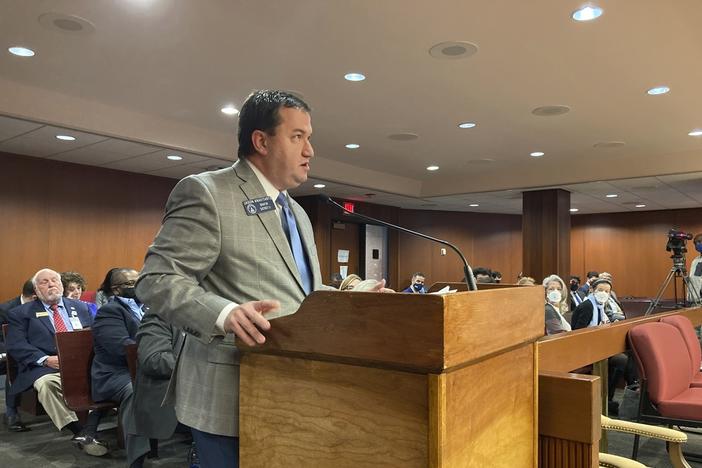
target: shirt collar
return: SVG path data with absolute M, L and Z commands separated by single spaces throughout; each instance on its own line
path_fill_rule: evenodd
M 63 301 L 63 300 L 62 296 L 59 300 L 58 304 L 57 304 L 59 308 L 65 308 Z M 44 301 L 41 301 L 46 310 L 51 310 L 51 305 L 43 302 Z
M 255 165 L 251 163 L 246 159 L 242 157 L 242 161 L 246 163 L 251 169 L 258 180 L 261 184 L 267 196 L 269 196 L 273 201 L 277 200 L 278 196 L 282 192 L 275 188 L 275 187 L 269 180 Z M 287 191 L 283 191 L 284 192 L 287 198 Z

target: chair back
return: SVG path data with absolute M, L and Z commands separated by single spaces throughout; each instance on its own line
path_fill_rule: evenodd
M 137 355 L 138 345 L 135 343 L 125 344 L 125 352 L 129 371 L 131 377 L 132 385 L 135 385 L 136 378 L 137 362 Z
M 17 370 L 17 365 L 14 359 L 9 352 L 6 352 L 6 378 L 9 384 L 12 384 L 16 376 Z M 7 322 L 2 325 L 2 334 L 4 342 L 7 343 L 8 326 Z
M 86 302 L 91 303 L 95 303 L 96 299 L 96 291 L 84 291 L 81 295 L 80 300 Z
M 689 388 L 692 378 L 690 371 L 691 366 L 689 353 L 680 332 L 670 324 L 658 322 L 652 322 L 633 327 L 629 332 L 628 336 L 634 356 L 639 364 L 642 378 L 646 379 L 650 399 L 655 404 L 663 400 L 668 400 L 673 398 Z
M 55 337 L 59 361 L 60 373 L 63 397 L 68 407 L 76 411 L 82 411 L 90 408 L 94 405 L 91 394 L 90 376 L 91 372 L 91 366 L 94 354 L 92 330 L 88 329 L 82 329 L 69 332 L 56 333 Z
M 692 323 L 687 317 L 680 315 L 672 315 L 660 319 L 660 322 L 672 325 L 678 329 L 682 336 L 690 354 L 691 362 L 691 375 L 694 376 L 700 372 L 700 367 L 702 364 L 702 349 L 700 345 L 700 341 L 695 331 Z

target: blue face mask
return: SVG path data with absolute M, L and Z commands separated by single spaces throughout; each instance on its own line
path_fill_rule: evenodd
M 696 245 L 695 243 L 695 248 L 698 252 L 702 253 L 702 243 L 697 243 Z
M 416 283 L 413 286 L 415 290 L 415 291 L 420 292 L 422 290 L 423 286 L 422 284 Z

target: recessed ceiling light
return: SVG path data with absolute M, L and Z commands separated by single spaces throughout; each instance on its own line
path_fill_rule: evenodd
M 314 184 L 314 186 L 312 187 L 319 189 L 324 188 L 327 186 L 324 184 L 318 183 L 320 184 Z
M 463 122 L 458 124 L 458 127 L 462 129 L 466 129 L 473 128 L 476 126 L 476 123 L 472 122 Z
M 546 153 L 538 151 L 536 152 L 532 152 L 531 151 L 530 156 L 535 157 L 542 157 Z
M 668 93 L 670 90 L 670 88 L 666 86 L 658 86 L 647 90 L 647 94 L 652 95 L 660 95 Z
M 570 210 L 568 211 L 573 212 L 577 212 L 580 210 L 577 208 L 570 208 Z
M 478 45 L 464 41 L 449 41 L 447 42 L 443 42 L 436 44 L 429 49 L 429 52 L 431 56 L 437 59 L 452 60 L 468 58 L 478 52 Z
M 698 129 L 696 129 L 688 133 L 689 136 L 698 137 L 698 136 L 702 136 L 702 130 Z
M 357 149 L 361 146 L 359 144 L 351 143 L 350 144 L 346 144 L 345 147 L 348 149 Z
M 546 117 L 562 115 L 569 112 L 571 110 L 569 106 L 565 105 L 548 105 L 535 108 L 532 110 L 532 114 L 539 116 L 544 116 Z
M 63 141 L 72 141 L 76 140 L 76 138 L 72 136 L 68 135 L 56 135 L 56 138 Z
M 179 161 L 183 159 L 183 157 L 178 155 L 169 155 L 168 154 L 167 159 L 174 161 Z
M 596 6 L 592 6 L 588 5 L 580 8 L 572 13 L 571 17 L 575 20 L 581 22 L 589 21 L 599 18 L 603 13 L 603 9 Z
M 14 55 L 22 57 L 31 57 L 35 55 L 34 51 L 25 47 L 15 46 L 16 47 L 11 47 L 7 50 Z
M 618 194 L 608 194 L 607 193 L 606 198 L 617 198 L 618 196 Z
M 353 73 L 348 73 L 344 75 L 344 78 L 348 81 L 356 82 L 365 80 L 366 79 L 365 75 L 355 72 L 351 72 Z
M 469 204 L 469 207 L 479 207 L 479 204 L 475 203 L 471 203 L 473 204 Z
M 644 204 L 638 204 L 634 206 L 637 208 L 642 208 L 647 206 Z
M 440 167 L 436 165 L 433 165 L 426 167 L 426 170 L 431 171 L 437 171 L 439 168 Z
M 238 114 L 239 110 L 234 107 L 235 106 L 228 105 L 222 108 L 221 107 L 221 112 L 229 116 Z

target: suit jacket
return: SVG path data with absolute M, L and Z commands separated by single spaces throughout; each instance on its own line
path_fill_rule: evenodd
M 7 315 L 9 311 L 18 306 L 21 305 L 21 301 L 20 296 L 18 296 L 5 302 L 0 305 L 0 324 L 4 324 L 7 323 Z M 6 353 L 6 346 L 3 335 L 0 332 L 0 353 Z M 0 364 L 0 375 L 6 374 L 6 366 Z
M 244 206 L 245 201 L 268 196 L 246 161 L 239 160 L 232 167 L 187 177 L 179 182 L 170 195 L 163 224 L 154 242 L 149 248 L 137 286 L 137 296 L 157 311 L 165 320 L 188 333 L 173 376 L 176 413 L 180 422 L 205 432 L 228 436 L 238 435 L 238 400 L 239 358 L 233 333 L 223 337 L 216 332 L 215 322 L 223 308 L 232 302 L 239 304 L 254 300 L 277 299 L 282 305 L 277 317 L 294 313 L 304 299 L 305 292 L 279 217 L 275 210 L 248 215 Z M 323 289 L 319 264 L 310 221 L 302 208 L 292 200 L 289 205 L 295 217 L 313 276 L 313 289 Z
M 140 322 L 126 303 L 116 297 L 100 308 L 96 314 L 93 326 L 94 356 L 91 368 L 92 399 L 96 401 L 109 400 L 126 385 L 130 383 L 131 379 L 126 358 L 125 345 L 136 342 L 136 336 Z
M 125 412 L 125 430 L 130 434 L 137 434 L 148 438 L 165 439 L 171 437 L 177 425 L 175 410 L 172 404 L 161 406 L 168 388 L 168 384 L 175 367 L 176 357 L 183 345 L 184 335 L 176 328 L 166 323 L 157 315 L 153 313 L 145 315 L 137 333 L 138 351 L 138 362 L 133 394 L 132 398 L 128 400 L 128 406 Z
M 11 394 L 21 393 L 32 386 L 35 380 L 44 375 L 59 371 L 48 367 L 37 365 L 36 361 L 45 356 L 57 355 L 55 340 L 55 332 L 48 315 L 37 317 L 37 312 L 44 313 L 45 309 L 40 300 L 36 300 L 24 304 L 11 310 L 8 315 L 8 334 L 7 347 L 9 354 L 18 362 L 18 374 L 10 389 Z M 74 313 L 78 316 L 83 328 L 92 327 L 93 320 L 87 307 L 84 303 L 63 297 L 63 302 L 70 317 Z

